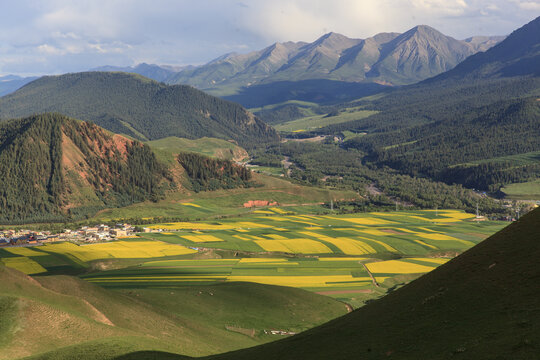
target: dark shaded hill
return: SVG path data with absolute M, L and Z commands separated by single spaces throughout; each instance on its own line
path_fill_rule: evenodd
M 454 69 L 430 80 L 430 82 L 435 82 L 447 79 L 455 78 L 459 79 L 472 77 L 479 78 L 507 77 L 520 76 L 540 76 L 540 16 L 532 21 L 515 31 L 499 44 L 483 53 L 479 53 L 469 58 Z
M 8 118 L 28 116 L 34 113 L 57 112 L 80 119 L 93 122 L 115 133 L 123 133 L 142 140 L 150 140 L 173 136 L 183 137 L 192 139 L 207 136 L 236 141 L 245 146 L 277 140 L 278 136 L 274 130 L 239 105 L 208 95 L 189 86 L 169 86 L 134 74 L 94 72 L 43 77 L 25 86 L 14 93 L 0 99 L 0 118 Z
M 460 256 L 404 287 L 347 315 L 293 337 L 256 347 L 211 357 L 211 359 L 430 359 L 534 359 L 540 352 L 540 300 L 538 296 L 538 283 L 540 279 L 538 235 L 540 228 L 540 210 L 535 210 Z
M 375 94 L 383 91 L 389 87 L 375 83 L 365 83 L 320 79 L 314 79 L 310 80 L 286 81 L 278 81 L 270 83 L 257 85 L 242 89 L 235 95 L 223 96 L 224 99 L 240 103 L 248 108 L 261 107 L 267 104 L 275 104 L 292 100 L 298 100 L 325 104 L 340 103 Z
M 165 167 L 158 162 L 150 147 L 119 135 L 112 135 L 94 124 L 71 119 L 59 114 L 46 114 L 0 123 L 0 173 L 2 177 L 0 188 L 0 204 L 1 210 L 0 221 L 5 223 L 62 220 L 68 217 L 78 218 L 92 213 L 105 207 L 123 206 L 139 201 L 159 199 L 171 181 L 171 176 Z

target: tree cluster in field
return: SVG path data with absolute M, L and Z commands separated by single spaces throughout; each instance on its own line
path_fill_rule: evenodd
M 58 114 L 44 114 L 30 117 L 25 119 L 8 121 L 0 126 L 0 175 L 2 179 L 0 190 L 1 223 L 41 222 L 65 220 L 66 216 L 76 219 L 88 216 L 105 207 L 123 206 L 146 200 L 156 200 L 162 197 L 167 186 L 172 181 L 167 169 L 158 162 L 150 148 L 138 142 L 127 142 L 126 154 L 122 154 L 113 146 L 105 146 L 111 141 L 111 136 L 95 125 L 70 119 Z M 71 140 L 84 160 L 74 165 L 90 185 L 90 189 L 100 201 L 86 204 L 73 203 L 70 182 L 80 182 L 81 178 L 75 180 L 67 177 L 63 163 L 64 148 L 62 143 L 65 136 Z
M 231 189 L 241 187 L 249 187 L 254 185 L 251 181 L 251 174 L 250 170 L 243 166 L 234 163 L 228 160 L 215 159 L 202 155 L 194 153 L 180 153 L 177 158 L 179 163 L 185 170 L 191 184 L 191 189 L 196 192 L 211 190 L 226 189 Z

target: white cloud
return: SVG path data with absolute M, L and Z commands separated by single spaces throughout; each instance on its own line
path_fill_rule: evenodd
M 540 2 L 536 1 L 520 1 L 518 5 L 519 5 L 519 7 L 523 9 L 528 10 L 540 11 Z
M 468 7 L 467 1 L 463 0 L 412 0 L 412 5 L 418 9 L 433 14 L 442 14 L 451 15 L 455 16 L 464 14 Z

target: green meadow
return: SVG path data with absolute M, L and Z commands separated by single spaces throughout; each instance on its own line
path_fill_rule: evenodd
M 349 108 L 346 108 L 341 112 L 335 116 L 329 116 L 326 114 L 310 116 L 275 125 L 275 128 L 280 131 L 289 132 L 294 132 L 310 130 L 334 124 L 337 124 L 362 119 L 377 113 L 376 111 L 365 110 L 361 107 L 353 107 Z

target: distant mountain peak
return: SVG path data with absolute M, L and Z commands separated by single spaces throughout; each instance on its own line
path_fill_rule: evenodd
M 450 69 L 470 55 L 493 46 L 498 41 L 494 39 L 476 39 L 474 44 L 454 39 L 427 25 L 418 25 L 402 34 L 394 33 L 382 33 L 366 39 L 356 39 L 334 32 L 326 33 L 310 43 L 296 42 L 275 43 L 261 50 L 243 54 L 227 54 L 193 70 L 182 71 L 169 79 L 173 83 L 189 84 L 223 96 L 233 95 L 234 89 L 251 87 L 255 84 L 266 84 L 274 82 L 322 79 L 349 82 L 383 83 L 394 85 L 402 85 L 414 83 L 436 75 Z

